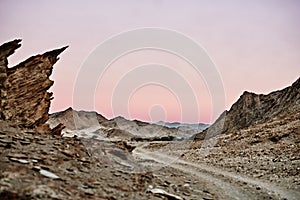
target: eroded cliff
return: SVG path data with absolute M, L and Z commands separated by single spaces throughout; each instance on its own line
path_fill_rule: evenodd
M 61 124 L 51 130 L 46 123 L 49 117 L 48 112 L 50 107 L 50 103 L 53 93 L 47 92 L 54 82 L 49 79 L 53 69 L 53 65 L 59 60 L 58 55 L 64 51 L 68 46 L 58 49 L 52 50 L 40 55 L 33 56 L 17 65 L 8 69 L 8 57 L 14 53 L 21 45 L 19 40 L 20 39 L 8 42 L 0 46 L 0 105 L 0 130 L 4 130 L 13 128 L 34 130 L 45 133 L 56 132 L 54 133 L 60 132 L 63 126 Z

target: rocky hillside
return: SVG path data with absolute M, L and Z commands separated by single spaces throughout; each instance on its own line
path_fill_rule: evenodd
M 50 105 L 50 101 L 52 98 L 52 93 L 46 91 L 54 84 L 49 78 L 53 69 L 53 65 L 59 60 L 58 55 L 64 51 L 67 47 L 53 50 L 40 55 L 33 56 L 14 67 L 8 68 L 8 57 L 17 49 L 21 46 L 20 44 L 21 40 L 15 40 L 6 43 L 0 46 L 0 102 L 0 130 L 15 128 L 28 129 L 35 129 L 39 132 L 46 132 L 50 133 L 51 131 L 46 123 L 48 119 L 48 113 Z M 63 125 L 59 125 L 51 132 L 59 132 Z
M 284 115 L 284 113 L 289 111 L 300 112 L 300 78 L 298 78 L 292 85 L 284 89 L 272 92 L 266 95 L 262 94 L 257 94 L 248 92 L 244 92 L 240 97 L 237 102 L 233 104 L 229 111 L 225 111 L 216 121 L 211 127 L 200 133 L 195 136 L 196 139 L 202 139 L 212 137 L 221 133 L 237 131 L 238 130 L 243 129 L 256 124 L 260 124 L 277 118 L 280 116 Z
M 262 123 L 277 117 L 281 113 L 290 110 L 300 109 L 300 77 L 298 80 L 288 87 L 282 90 L 276 91 L 266 95 L 261 94 L 257 94 L 245 92 L 243 94 L 235 104 L 234 104 L 226 115 L 226 118 L 224 126 L 224 131 L 228 131 L 237 130 L 248 127 L 254 124 Z

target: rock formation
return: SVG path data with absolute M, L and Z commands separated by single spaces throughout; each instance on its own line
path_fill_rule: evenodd
M 67 48 L 67 46 L 62 48 L 53 50 L 40 55 L 33 56 L 14 67 L 8 68 L 8 62 L 7 58 L 17 49 L 21 46 L 20 44 L 21 40 L 15 40 L 6 43 L 0 46 L 0 123 L 0 130 L 11 129 L 9 128 L 28 129 L 33 129 L 39 132 L 48 132 L 52 131 L 46 123 L 49 117 L 48 113 L 50 105 L 50 101 L 52 98 L 52 93 L 46 91 L 55 83 L 48 78 L 52 72 L 53 66 L 59 59 L 57 56 Z M 52 130 L 58 134 L 63 127 L 61 124 Z
M 292 109 L 299 109 L 300 105 L 300 77 L 298 80 L 288 87 L 282 90 L 276 91 L 271 93 L 267 95 L 250 93 L 251 92 L 244 92 L 237 102 L 234 104 L 226 115 L 226 118 L 224 126 L 224 131 L 229 131 L 236 130 L 248 127 L 253 124 L 262 123 L 268 120 L 272 119 L 282 113 Z
M 228 132 L 236 131 L 241 129 L 246 128 L 252 125 L 263 123 L 267 121 L 281 116 L 290 111 L 300 110 L 300 78 L 298 78 L 292 85 L 284 89 L 272 92 L 266 95 L 252 93 L 247 91 L 242 94 L 236 103 L 233 104 L 229 111 L 225 111 L 211 127 L 200 133 L 196 135 L 195 139 L 202 139 L 211 137 L 221 133 Z

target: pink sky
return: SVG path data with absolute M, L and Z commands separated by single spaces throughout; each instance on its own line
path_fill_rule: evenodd
M 94 105 L 74 104 L 73 95 L 77 75 L 86 59 L 97 46 L 112 36 L 128 30 L 146 27 L 156 27 L 177 31 L 193 39 L 204 48 L 214 63 L 221 77 L 226 96 L 224 108 L 214 111 L 220 113 L 231 106 L 245 90 L 261 93 L 265 93 L 286 87 L 298 78 L 300 74 L 300 0 L 254 0 L 250 1 L 230 0 L 226 1 L 218 0 L 203 1 L 199 0 L 191 1 L 157 0 L 142 1 L 136 0 L 124 1 L 120 0 L 104 1 L 47 1 L 29 0 L 25 1 L 3 0 L 0 3 L 0 18 L 1 28 L 0 39 L 1 43 L 17 38 L 23 39 L 22 46 L 9 60 L 11 67 L 32 55 L 67 45 L 71 46 L 60 56 L 61 60 L 55 65 L 55 69 L 51 78 L 56 82 L 51 89 L 54 93 L 54 99 L 51 105 L 51 112 L 60 111 L 72 106 L 78 109 L 93 109 L 110 118 L 117 115 L 144 120 L 159 120 L 209 123 L 215 120 L 216 116 L 212 114 L 213 106 L 211 102 L 210 92 L 205 84 L 205 77 L 200 78 L 195 76 L 191 71 L 183 72 L 184 78 L 192 88 L 197 102 L 198 108 L 187 98 L 179 97 L 171 87 L 165 87 L 158 84 L 144 85 L 134 91 L 127 91 L 132 95 L 125 101 L 121 99 L 113 100 L 114 89 L 125 74 L 135 67 L 151 63 L 157 63 L 178 70 L 190 67 L 187 63 L 175 56 L 167 53 L 155 51 L 147 51 L 135 52 L 122 57 L 113 63 L 96 87 Z M 120 105 L 125 106 L 127 111 L 121 110 Z

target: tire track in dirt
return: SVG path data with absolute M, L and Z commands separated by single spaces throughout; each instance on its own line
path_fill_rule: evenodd
M 199 163 L 195 164 L 190 162 L 166 155 L 160 152 L 151 152 L 141 148 L 136 148 L 133 153 L 140 158 L 145 159 L 149 159 L 161 164 L 174 168 L 198 177 L 212 183 L 219 189 L 224 191 L 223 195 L 226 194 L 229 199 L 258 199 L 257 194 L 265 192 L 269 196 L 274 197 L 278 199 L 283 199 L 296 200 L 300 199 L 300 192 L 280 187 L 275 185 L 242 175 L 230 172 L 211 166 Z M 257 186 L 261 190 L 253 192 Z M 250 187 L 248 186 L 254 186 L 254 189 Z M 245 191 L 245 186 L 247 188 Z

